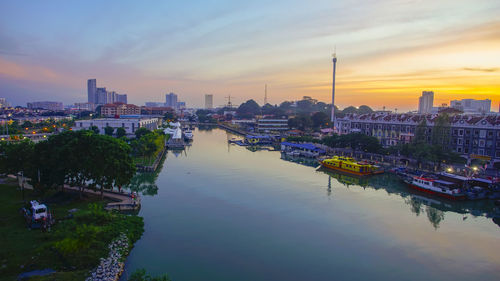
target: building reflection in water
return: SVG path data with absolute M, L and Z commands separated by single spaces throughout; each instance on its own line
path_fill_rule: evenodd
M 500 226 L 500 207 L 496 206 L 492 200 L 462 201 L 453 201 L 432 196 L 411 189 L 396 176 L 389 173 L 368 177 L 358 177 L 329 170 L 320 167 L 317 172 L 328 174 L 327 195 L 330 196 L 332 192 L 332 178 L 336 180 L 345 187 L 349 188 L 352 186 L 359 186 L 365 189 L 385 190 L 387 193 L 399 195 L 409 207 L 410 211 L 417 216 L 419 216 L 425 213 L 430 223 L 435 229 L 439 228 L 440 223 L 444 221 L 446 212 L 452 212 L 464 215 L 462 220 L 466 220 L 470 216 L 491 218 L 494 223 Z M 316 160 L 298 157 L 293 157 L 282 154 L 281 159 L 303 165 L 314 167 L 318 166 Z

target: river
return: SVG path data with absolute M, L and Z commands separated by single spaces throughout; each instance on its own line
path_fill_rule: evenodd
M 144 218 L 145 231 L 127 259 L 125 277 L 139 267 L 154 275 L 167 272 L 174 281 L 302 280 L 500 280 L 500 230 L 497 219 L 491 217 L 500 215 L 491 202 L 454 203 L 412 192 L 390 174 L 361 179 L 316 170 L 314 163 L 296 163 L 282 158 L 277 151 L 251 151 L 244 147 L 228 144 L 227 139 L 235 136 L 219 128 L 195 129 L 193 144 L 184 152 L 176 154 L 169 152 L 161 170 L 156 176 L 144 176 L 137 178 L 135 184 L 143 193 L 140 214 Z

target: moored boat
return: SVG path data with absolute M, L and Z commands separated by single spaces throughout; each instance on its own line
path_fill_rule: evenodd
M 436 177 L 432 175 L 423 175 L 421 176 L 414 176 L 407 180 L 406 181 L 409 186 L 414 189 L 427 193 L 432 194 L 446 198 L 454 200 L 465 200 L 467 197 L 461 188 L 452 182 L 441 180 Z
M 193 135 L 192 131 L 188 128 L 183 132 L 184 138 L 185 140 L 189 141 L 193 139 Z
M 321 160 L 319 161 L 322 166 L 326 168 L 354 175 L 361 176 L 365 176 L 379 174 L 383 173 L 384 171 L 380 166 L 376 165 L 363 161 L 357 161 L 353 158 L 349 157 L 335 156 L 333 158 Z

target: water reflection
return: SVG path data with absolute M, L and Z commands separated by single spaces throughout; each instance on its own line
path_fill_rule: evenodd
M 156 171 L 151 173 L 137 173 L 132 179 L 129 185 L 125 187 L 131 191 L 137 192 L 143 195 L 153 196 L 157 195 L 158 191 L 158 187 L 156 183 L 160 172 L 162 171 L 165 160 L 169 153 L 167 153 L 165 157 L 163 157 Z
M 364 189 L 369 188 L 377 190 L 384 190 L 390 194 L 396 194 L 403 198 L 405 203 L 408 205 L 411 212 L 418 216 L 425 212 L 429 221 L 435 229 L 439 228 L 440 223 L 445 220 L 445 212 L 452 212 L 462 214 L 465 221 L 469 215 L 476 217 L 483 217 L 492 218 L 492 221 L 498 225 L 500 218 L 500 208 L 495 206 L 491 200 L 465 201 L 452 201 L 435 197 L 427 196 L 426 194 L 410 189 L 395 176 L 391 174 L 386 174 L 369 177 L 356 177 L 320 168 L 316 171 L 329 175 L 327 190 L 327 194 L 331 195 L 331 179 L 333 178 L 346 187 L 359 186 Z
M 299 157 L 289 156 L 284 153 L 281 153 L 281 159 L 287 161 L 292 162 L 306 166 L 312 167 L 316 167 L 319 166 L 318 162 L 316 159 L 312 158 Z

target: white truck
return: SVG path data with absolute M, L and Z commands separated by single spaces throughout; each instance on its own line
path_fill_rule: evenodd
M 51 214 L 48 210 L 47 206 L 44 204 L 40 204 L 37 200 L 32 200 L 28 206 L 21 209 L 21 213 L 22 213 L 29 228 L 35 228 L 46 228 L 45 229 L 49 227 L 53 224 L 53 220 Z

